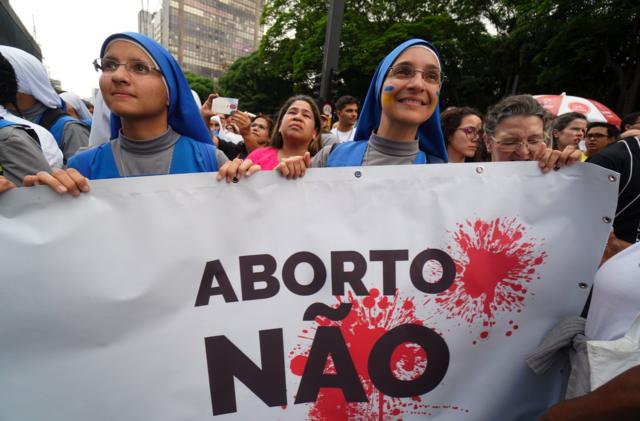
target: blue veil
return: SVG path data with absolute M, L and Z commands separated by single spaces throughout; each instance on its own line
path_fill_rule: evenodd
M 168 123 L 174 131 L 198 141 L 211 144 L 211 138 L 192 95 L 189 85 L 179 65 L 167 50 L 155 41 L 142 34 L 131 32 L 112 34 L 104 42 L 101 49 L 100 57 L 104 56 L 107 46 L 112 42 L 118 39 L 128 40 L 137 44 L 153 58 L 159 67 L 167 87 L 169 99 L 168 118 Z M 116 138 L 121 127 L 120 117 L 111 112 L 111 139 Z
M 409 47 L 416 45 L 423 45 L 434 51 L 440 61 L 441 71 L 443 71 L 442 62 L 437 51 L 433 45 L 427 41 L 420 39 L 411 39 L 399 45 L 380 62 L 372 78 L 359 118 L 354 139 L 360 141 L 367 141 L 371 134 L 379 125 L 382 111 L 381 104 L 381 92 L 383 83 L 389 69 L 400 54 Z M 436 156 L 447 162 L 448 158 L 443 135 L 440 124 L 440 110 L 438 104 L 430 118 L 419 126 L 417 133 L 420 149 L 430 155 Z

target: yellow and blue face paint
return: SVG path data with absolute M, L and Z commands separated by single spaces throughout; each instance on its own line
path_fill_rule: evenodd
M 381 100 L 381 104 L 383 105 L 387 105 L 393 102 L 394 98 L 394 93 L 395 87 L 392 85 L 385 85 L 382 91 Z

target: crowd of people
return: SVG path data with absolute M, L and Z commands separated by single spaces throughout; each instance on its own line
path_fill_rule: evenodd
M 504 97 L 484 113 L 464 105 L 449 107 L 440 113 L 440 91 L 445 88 L 443 62 L 435 47 L 425 40 L 411 39 L 397 46 L 379 63 L 363 102 L 352 96 L 344 96 L 335 101 L 337 121 L 332 125 L 332 115 L 321 113 L 314 98 L 303 95 L 290 96 L 274 118 L 258 112 L 237 111 L 229 115 L 214 113 L 210 107 L 217 94 L 211 94 L 201 106 L 195 98 L 179 65 L 167 50 L 146 36 L 135 33 L 120 33 L 107 37 L 93 66 L 99 73 L 100 92 L 94 108 L 70 92 L 58 94 L 50 84 L 44 67 L 35 57 L 15 48 L 0 45 L 0 166 L 0 192 L 19 186 L 47 185 L 59 193 L 77 195 L 90 191 L 90 180 L 147 175 L 216 172 L 218 181 L 236 182 L 259 171 L 275 170 L 288 179 L 302 178 L 311 167 L 430 164 L 511 161 L 536 161 L 545 173 L 582 160 L 620 173 L 620 188 L 616 214 L 602 264 L 626 286 L 624 307 L 633 311 L 603 311 L 613 300 L 605 300 L 610 274 L 603 274 L 596 284 L 591 308 L 585 311 L 588 335 L 591 314 L 597 314 L 598 326 L 620 325 L 618 314 L 625 313 L 627 327 L 640 309 L 640 295 L 637 287 L 640 250 L 640 111 L 624 117 L 619 127 L 606 122 L 589 122 L 585 115 L 573 112 L 553 117 L 530 94 Z M 597 413 L 619 418 L 640 412 L 640 367 L 635 367 L 592 392 L 587 388 L 581 396 L 559 403 L 544 416 L 548 419 L 585 419 L 585 414 Z

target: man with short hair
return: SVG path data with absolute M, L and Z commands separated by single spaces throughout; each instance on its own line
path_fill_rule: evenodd
M 620 124 L 620 131 L 621 133 L 620 138 L 623 139 L 629 137 L 636 136 L 640 136 L 640 112 L 634 112 L 625 116 L 622 120 Z
M 338 120 L 337 126 L 332 129 L 331 133 L 337 137 L 338 142 L 342 142 L 354 140 L 355 129 L 355 125 L 358 118 L 359 104 L 358 100 L 352 96 L 346 95 L 339 98 L 336 103 L 336 109 Z
M 586 156 L 590 158 L 615 141 L 619 133 L 618 128 L 611 124 L 603 122 L 592 122 L 588 124 L 585 138 L 586 150 Z

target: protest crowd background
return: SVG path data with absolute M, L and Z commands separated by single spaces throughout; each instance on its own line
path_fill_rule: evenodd
M 628 288 L 631 305 L 639 313 L 640 201 L 640 7 L 633 2 L 479 2 L 461 1 L 429 2 L 346 2 L 338 73 L 332 75 L 330 98 L 318 98 L 328 2 L 271 0 L 266 3 L 262 17 L 268 28 L 257 51 L 237 60 L 218 81 L 184 73 L 175 58 L 160 44 L 139 33 L 117 33 L 95 47 L 97 61 L 87 64 L 86 72 L 95 72 L 101 90 L 91 101 L 54 89 L 44 66 L 36 57 L 10 45 L 0 46 L 0 191 L 45 184 L 61 194 L 90 194 L 91 180 L 147 175 L 217 171 L 219 182 L 237 182 L 260 171 L 278 171 L 283 179 L 303 179 L 308 168 L 367 165 L 454 164 L 507 161 L 538 161 L 542 172 L 555 171 L 582 160 L 620 173 L 620 187 L 615 220 L 601 263 L 620 265 L 616 281 Z M 544 419 L 636 419 L 640 411 L 640 367 L 635 367 L 592 392 L 587 389 L 549 409 Z M 587 339 L 618 339 L 606 327 L 618 323 L 605 298 L 608 277 L 596 275 L 597 283 L 583 313 Z M 213 103 L 235 97 L 238 110 L 215 113 Z

